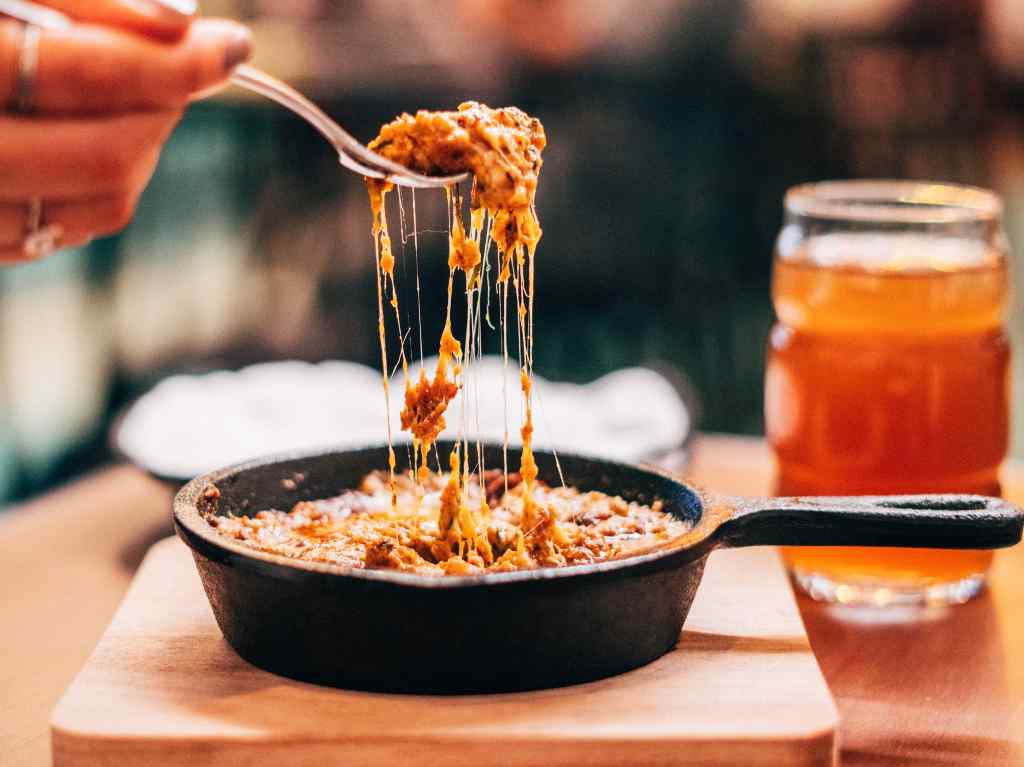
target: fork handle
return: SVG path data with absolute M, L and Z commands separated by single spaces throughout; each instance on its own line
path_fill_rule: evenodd
M 343 150 L 343 146 L 339 140 L 339 135 L 344 135 L 352 141 L 356 141 L 315 104 L 289 85 L 259 69 L 246 64 L 237 67 L 231 77 L 232 83 L 246 89 L 264 96 L 293 111 L 315 127 L 339 152 Z
M 368 178 L 383 179 L 409 187 L 438 188 L 466 180 L 468 174 L 440 177 L 428 177 L 411 171 L 398 163 L 374 153 L 364 146 L 315 104 L 292 87 L 265 72 L 250 65 L 239 65 L 231 77 L 232 83 L 266 97 L 296 113 L 316 128 L 332 145 L 338 153 L 341 164 L 353 171 Z
M 231 79 L 232 83 L 266 97 L 296 113 L 316 128 L 332 145 L 338 153 L 340 162 L 346 167 L 368 178 L 384 178 L 385 174 L 378 169 L 372 168 L 356 159 L 355 155 L 368 151 L 353 137 L 311 101 L 292 87 L 263 71 L 249 65 L 240 65 L 234 72 Z M 381 164 L 388 162 L 381 158 Z

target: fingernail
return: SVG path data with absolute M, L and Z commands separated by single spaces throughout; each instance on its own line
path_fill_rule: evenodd
M 252 53 L 252 45 L 251 38 L 248 32 L 244 30 L 239 30 L 232 35 L 227 44 L 224 55 L 224 67 L 226 71 L 232 71 L 235 67 L 249 59 Z
M 198 9 L 198 5 L 196 0 L 151 0 L 155 3 L 177 13 L 187 16 L 192 16 L 196 14 Z

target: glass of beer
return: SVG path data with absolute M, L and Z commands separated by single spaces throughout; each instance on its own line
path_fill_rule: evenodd
M 957 185 L 900 181 L 840 181 L 801 185 L 786 192 L 784 223 L 776 244 L 772 292 L 777 321 L 770 334 L 765 386 L 766 433 L 777 458 L 778 495 L 830 495 L 946 493 L 1000 494 L 998 470 L 1008 448 L 1009 343 L 1003 327 L 1008 298 L 1007 256 L 1000 197 L 987 190 Z M 981 590 L 993 556 L 989 551 L 882 548 L 803 547 L 783 549 L 783 555 L 798 585 L 816 599 L 864 606 L 963 603 Z

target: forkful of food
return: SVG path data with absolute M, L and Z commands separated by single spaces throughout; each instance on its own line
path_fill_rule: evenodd
M 248 65 L 241 65 L 235 71 L 231 79 L 231 83 L 262 95 L 273 100 L 304 118 L 320 132 L 337 150 L 342 165 L 366 177 L 414 188 L 442 188 L 468 179 L 468 174 L 449 176 L 430 176 L 419 174 L 369 149 L 354 138 L 337 123 L 306 97 L 283 82 L 256 68 Z
M 275 100 L 308 120 L 337 149 L 342 165 L 364 176 L 404 186 L 440 187 L 461 181 L 465 176 L 432 177 L 418 174 L 366 148 L 310 101 L 285 84 L 246 64 L 253 48 L 248 30 L 234 21 L 194 17 L 195 0 L 0 0 L 0 263 L 16 263 L 40 258 L 60 248 L 84 244 L 93 238 L 118 231 L 128 223 L 159 159 L 161 149 L 188 104 L 232 83 Z

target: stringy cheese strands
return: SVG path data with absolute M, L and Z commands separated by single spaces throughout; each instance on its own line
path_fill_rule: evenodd
M 369 148 L 420 173 L 431 175 L 471 172 L 473 178 L 468 232 L 462 217 L 462 197 L 458 188 L 446 189 L 449 217 L 449 274 L 445 325 L 439 344 L 439 360 L 432 380 L 421 367 L 414 384 L 408 374 L 394 276 L 394 262 L 383 203 L 392 185 L 368 179 L 377 259 L 382 374 L 388 376 L 383 304 L 388 286 L 402 347 L 400 353 L 406 384 L 401 426 L 413 436 L 416 480 L 421 486 L 429 476 L 428 461 L 431 446 L 446 425 L 445 415 L 452 398 L 467 385 L 469 365 L 483 353 L 480 339 L 482 282 L 491 241 L 497 252 L 496 288 L 502 302 L 500 322 L 503 356 L 508 359 L 506 320 L 509 286 L 514 297 L 524 414 L 519 478 L 522 483 L 522 511 L 514 552 L 525 562 L 528 548 L 550 560 L 568 541 L 553 513 L 533 502 L 538 470 L 532 451 L 533 420 L 532 397 L 534 253 L 542 232 L 533 205 L 546 137 L 540 123 L 516 108 L 494 109 L 469 101 L 454 112 L 419 112 L 414 116 L 405 114 L 385 126 Z M 444 542 L 461 561 L 470 554 L 488 566 L 494 561 L 486 535 L 486 502 L 475 512 L 467 498 L 472 452 L 466 439 L 467 397 L 463 397 L 460 447 L 450 455 L 450 474 L 442 496 L 437 526 Z M 451 322 L 452 297 L 457 271 L 464 273 L 467 316 L 465 337 L 461 343 L 453 334 Z M 390 475 L 393 505 L 397 503 L 394 489 L 396 480 L 392 463 Z M 476 475 L 482 486 L 485 467 L 481 464 Z M 508 490 L 508 470 L 504 468 L 504 484 Z M 482 451 L 477 443 L 476 458 L 482 461 Z
M 387 423 L 387 439 L 389 450 L 389 472 L 392 502 L 393 506 L 397 505 L 397 487 L 394 472 L 396 461 L 392 443 L 390 420 L 390 395 L 388 381 L 388 371 L 383 302 L 384 281 L 391 275 L 393 284 L 393 267 L 394 261 L 390 247 L 390 239 L 387 233 L 384 218 L 384 197 L 389 187 L 371 185 L 369 189 L 373 224 L 372 228 L 376 258 L 376 277 L 378 304 L 378 335 L 380 348 Z M 392 303 L 397 314 L 397 294 L 393 287 Z

